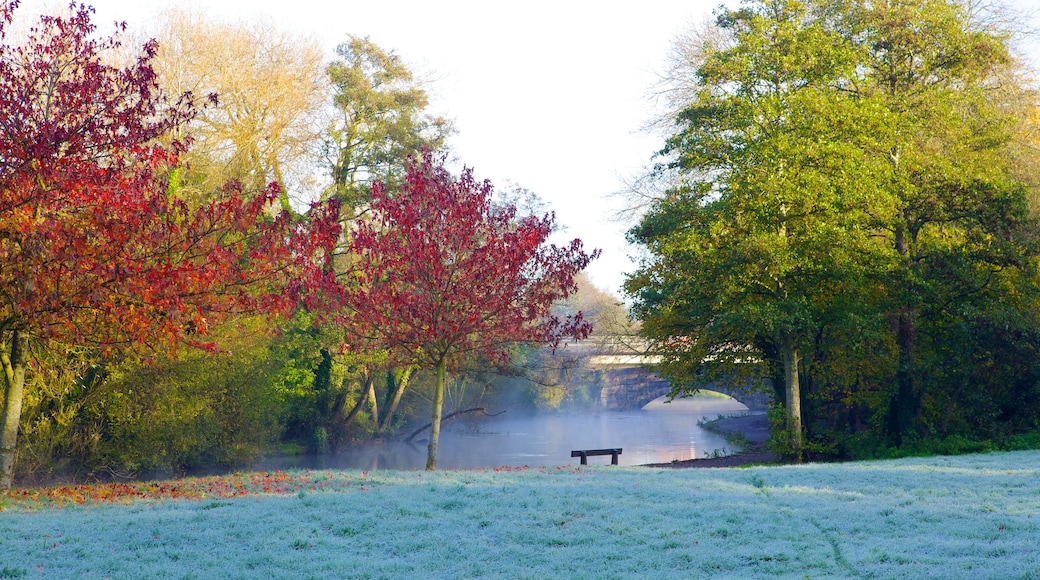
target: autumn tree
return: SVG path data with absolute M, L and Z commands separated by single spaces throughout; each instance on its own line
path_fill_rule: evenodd
M 180 159 L 187 169 L 183 182 L 198 194 L 209 195 L 219 191 L 228 180 L 239 180 L 247 191 L 259 191 L 272 181 L 283 187 L 282 206 L 288 208 L 289 198 L 316 200 L 323 185 L 316 180 L 320 165 L 320 151 L 331 91 L 325 75 L 325 55 L 319 41 L 294 31 L 284 30 L 268 18 L 228 23 L 192 10 L 174 9 L 161 14 L 155 36 L 159 44 L 153 64 L 163 89 L 172 94 L 216 95 L 216 102 L 202 109 L 184 129 L 194 137 L 193 147 Z
M 156 42 L 146 42 L 138 59 L 125 67 L 106 65 L 102 53 L 118 44 L 116 38 L 96 39 L 90 8 L 80 5 L 67 17 L 43 16 L 21 45 L 0 44 L 0 289 L 0 356 L 4 371 L 4 397 L 0 446 L 0 486 L 11 486 L 19 422 L 32 349 L 44 349 L 50 342 L 91 347 L 101 352 L 139 345 L 162 353 L 184 342 L 205 347 L 207 327 L 226 313 L 237 310 L 285 312 L 325 277 L 321 264 L 339 235 L 335 207 L 313 209 L 310 223 L 299 223 L 285 212 L 271 218 L 268 208 L 280 194 L 276 185 L 248 198 L 233 186 L 208 203 L 189 203 L 177 195 L 174 169 L 183 146 L 177 140 L 165 148 L 158 141 L 193 118 L 195 111 L 189 95 L 171 103 L 164 97 L 151 64 L 157 50 Z M 0 4 L 0 35 L 9 24 L 18 2 Z
M 443 161 L 427 153 L 411 162 L 398 192 L 377 184 L 372 191 L 371 219 L 358 222 L 351 233 L 350 249 L 358 260 L 346 291 L 349 314 L 345 316 L 348 343 L 362 346 L 381 345 L 401 364 L 415 364 L 435 371 L 436 378 L 427 469 L 435 469 L 447 372 L 470 355 L 481 354 L 501 360 L 510 344 L 520 342 L 557 344 L 564 338 L 582 339 L 592 330 L 580 312 L 562 319 L 550 313 L 553 302 L 575 292 L 575 277 L 599 252 L 586 253 L 579 239 L 562 248 L 545 243 L 555 224 L 552 214 L 515 220 L 515 208 L 491 209 L 492 184 L 476 181 L 468 168 L 456 179 L 443 166 Z

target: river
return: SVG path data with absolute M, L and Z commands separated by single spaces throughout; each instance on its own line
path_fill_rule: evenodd
M 661 398 L 646 405 L 643 409 L 630 411 L 605 411 L 594 414 L 541 414 L 513 416 L 508 412 L 498 416 L 456 420 L 443 425 L 439 446 L 438 467 L 448 469 L 481 468 L 504 466 L 548 466 L 577 464 L 579 459 L 570 457 L 571 450 L 621 447 L 620 465 L 635 465 L 701 458 L 714 453 L 730 453 L 737 451 L 722 436 L 703 429 L 697 422 L 747 411 L 747 407 L 731 398 L 719 396 L 697 396 L 667 403 Z M 268 458 L 255 467 L 266 470 L 296 468 L 325 469 L 382 469 L 415 470 L 424 468 L 427 450 L 425 441 L 410 444 L 396 441 L 360 445 L 334 454 Z M 589 458 L 591 464 L 610 462 L 610 456 Z

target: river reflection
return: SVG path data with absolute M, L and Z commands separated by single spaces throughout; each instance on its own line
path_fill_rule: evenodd
M 664 404 L 664 398 L 652 402 L 640 410 L 578 415 L 542 414 L 510 417 L 509 413 L 477 420 L 457 420 L 444 425 L 439 443 L 438 467 L 447 469 L 480 468 L 503 466 L 547 466 L 577 464 L 580 460 L 570 457 L 570 450 L 620 447 L 624 449 L 619 459 L 620 465 L 634 465 L 700 458 L 719 450 L 736 451 L 724 438 L 697 425 L 701 419 L 747 411 L 747 407 L 731 398 L 697 396 Z M 382 469 L 415 470 L 424 468 L 427 450 L 425 441 L 416 443 L 390 442 L 367 444 L 333 454 L 313 456 L 271 458 L 256 465 L 258 469 L 310 468 L 315 469 Z M 609 463 L 610 456 L 589 458 L 590 463 Z

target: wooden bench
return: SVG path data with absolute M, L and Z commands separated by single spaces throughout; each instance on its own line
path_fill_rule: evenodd
M 612 448 L 610 449 L 576 450 L 572 450 L 571 457 L 580 457 L 580 465 L 587 465 L 587 456 L 612 455 L 611 465 L 618 465 L 618 457 L 622 452 L 622 448 Z

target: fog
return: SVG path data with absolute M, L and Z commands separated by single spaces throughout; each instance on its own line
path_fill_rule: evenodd
M 443 425 L 439 446 L 438 467 L 446 469 L 483 468 L 502 466 L 551 466 L 578 463 L 579 459 L 570 457 L 570 450 L 610 448 L 621 448 L 620 465 L 635 465 L 701 458 L 715 453 L 724 454 L 738 451 L 722 437 L 699 426 L 698 421 L 745 412 L 748 408 L 734 399 L 720 396 L 695 396 L 666 403 L 664 397 L 647 404 L 643 409 L 628 411 L 604 411 L 586 414 L 566 414 L 546 413 L 527 415 L 508 412 L 492 417 L 465 417 Z M 409 443 L 397 441 L 368 443 L 330 454 L 311 456 L 270 458 L 257 465 L 258 469 L 310 468 L 315 469 L 384 469 L 415 470 L 425 468 L 426 440 Z M 609 456 L 589 457 L 590 464 L 611 462 Z

